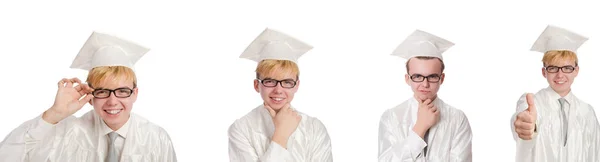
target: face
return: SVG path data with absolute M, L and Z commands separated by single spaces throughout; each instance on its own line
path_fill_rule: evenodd
M 441 69 L 441 62 L 437 59 L 431 59 L 427 60 L 414 58 L 411 58 L 408 65 L 409 69 L 408 74 L 405 75 L 405 79 L 407 84 L 411 86 L 411 88 L 414 93 L 414 97 L 418 99 L 430 99 L 434 100 L 437 96 L 437 93 L 440 87 L 443 82 L 445 75 Z M 423 80 L 419 82 L 420 78 Z M 439 78 L 436 82 L 436 78 Z M 416 82 L 412 79 L 417 80 Z
M 575 62 L 570 60 L 562 60 L 555 63 L 549 64 L 545 66 L 549 69 L 543 68 L 542 69 L 543 76 L 547 79 L 547 81 L 552 89 L 560 95 L 562 96 L 566 96 L 570 91 L 571 90 L 571 86 L 575 78 L 578 74 L 579 67 L 575 67 Z M 568 73 L 566 72 L 570 69 L 565 68 L 559 69 L 555 67 L 566 67 L 564 66 L 569 66 L 574 67 L 572 72 Z M 555 70 L 558 69 L 557 73 L 551 70 Z
M 98 91 L 94 92 L 96 96 L 105 96 L 109 94 L 111 95 L 106 98 L 93 98 L 90 104 L 93 105 L 95 111 L 104 121 L 108 126 L 114 129 L 117 127 L 119 128 L 123 125 L 128 121 L 133 104 L 137 98 L 138 89 L 133 87 L 133 83 L 130 81 L 126 81 L 122 80 L 118 81 L 109 81 L 107 80 L 98 85 L 94 85 L 94 89 L 105 89 L 114 90 L 115 92 Z M 130 96 L 123 98 L 117 97 L 115 94 L 122 97 L 130 93 L 128 92 L 132 92 Z M 125 88 L 132 89 L 132 91 L 129 91 L 125 89 L 121 89 L 119 88 Z M 121 90 L 115 90 L 116 89 L 120 89 Z
M 296 75 L 291 72 L 283 70 L 277 69 L 266 75 L 261 74 L 259 79 L 264 81 L 262 82 L 258 80 L 254 80 L 254 87 L 257 92 L 259 92 L 265 104 L 270 106 L 272 109 L 277 110 L 281 109 L 286 103 L 290 103 L 293 99 L 294 95 L 297 91 L 299 86 L 299 80 L 296 80 Z M 293 81 L 297 81 L 293 88 L 285 88 L 281 86 L 293 86 Z M 274 88 L 268 85 L 274 84 L 272 83 L 277 83 Z M 281 81 L 279 84 L 277 81 Z

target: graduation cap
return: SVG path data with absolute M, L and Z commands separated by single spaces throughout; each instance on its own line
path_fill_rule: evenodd
M 589 39 L 588 38 L 579 34 L 573 32 L 553 25 L 548 25 L 532 46 L 531 51 L 535 51 L 544 53 L 548 51 L 555 50 L 567 50 L 576 53 L 577 49 L 585 42 Z
M 259 62 L 266 59 L 287 60 L 297 63 L 298 58 L 313 48 L 312 46 L 305 43 L 295 38 L 281 32 L 272 29 L 266 28 L 245 50 L 240 56 L 240 58 L 244 58 Z
M 410 35 L 393 51 L 392 55 L 395 55 L 407 59 L 407 60 L 413 57 L 420 56 L 424 56 L 435 57 L 439 58 L 443 60 L 442 54 L 448 49 L 454 45 L 454 43 L 429 33 L 420 30 L 416 30 Z
M 136 62 L 145 54 L 149 51 L 149 48 L 144 47 L 133 42 L 111 35 L 94 31 L 85 43 L 74 60 L 70 68 L 74 68 L 86 70 L 101 66 L 124 66 L 133 70 Z

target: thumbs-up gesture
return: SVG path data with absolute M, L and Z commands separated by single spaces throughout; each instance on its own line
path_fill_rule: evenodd
M 275 130 L 273 135 L 272 140 L 280 145 L 285 148 L 287 148 L 287 140 L 296 129 L 301 121 L 301 116 L 297 112 L 290 108 L 290 104 L 287 103 L 276 113 L 270 106 L 265 104 L 265 108 L 269 111 L 270 114 L 273 119 Z
M 427 99 L 423 97 L 416 100 L 420 101 L 419 102 L 419 105 L 417 115 L 417 120 L 413 129 L 413 131 L 423 138 L 424 138 L 424 136 L 425 132 L 438 122 L 440 117 L 440 113 L 437 108 L 434 104 L 431 99 Z
M 514 123 L 515 129 L 516 132 L 521 139 L 526 140 L 531 140 L 533 137 L 536 122 L 537 118 L 537 111 L 534 102 L 534 98 L 533 94 L 529 93 L 526 96 L 528 107 L 527 109 L 517 115 L 517 118 Z

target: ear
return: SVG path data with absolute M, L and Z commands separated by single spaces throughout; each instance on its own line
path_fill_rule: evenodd
M 254 88 L 256 92 L 260 92 L 259 86 L 259 82 L 256 78 L 254 81 Z
M 545 79 L 547 76 L 546 70 L 543 66 L 542 69 L 542 74 Z
M 573 73 L 574 73 L 574 77 L 576 77 L 578 74 L 579 70 L 579 66 L 575 67 L 575 69 Z
M 137 98 L 139 92 L 138 87 L 137 87 L 133 89 L 133 94 L 130 96 L 132 100 L 132 102 L 134 102 L 138 99 Z
M 409 86 L 410 84 L 410 79 L 409 81 L 410 77 L 408 74 L 405 74 L 405 81 Z
M 440 83 L 441 85 L 444 81 L 445 77 L 445 73 L 442 73 L 440 77 L 441 77 L 440 79 Z

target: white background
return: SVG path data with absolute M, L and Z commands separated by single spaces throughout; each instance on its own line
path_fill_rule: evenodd
M 375 2 L 323 1 L 224 1 L 205 2 L 176 2 L 120 1 L 72 2 L 40 1 L 0 2 L 0 113 L 0 134 L 2 138 L 23 122 L 36 117 L 52 105 L 58 81 L 64 77 L 78 77 L 84 81 L 87 72 L 68 68 L 78 51 L 93 30 L 109 32 L 152 48 L 136 65 L 139 82 L 139 97 L 133 111 L 149 119 L 167 130 L 173 140 L 179 161 L 228 161 L 228 147 L 227 128 L 236 120 L 263 102 L 252 86 L 256 62 L 237 58 L 250 42 L 267 27 L 279 30 L 311 44 L 315 48 L 300 58 L 301 85 L 293 103 L 301 111 L 322 120 L 332 137 L 334 161 L 377 161 L 377 135 L 379 118 L 385 110 L 400 104 L 413 94 L 404 81 L 404 60 L 390 55 L 397 45 L 417 28 L 450 40 L 457 44 L 445 53 L 446 80 L 439 93 L 442 99 L 465 112 L 473 130 L 473 161 L 513 161 L 515 146 L 510 131 L 510 118 L 515 110 L 517 100 L 523 92 L 535 92 L 548 85 L 541 74 L 541 53 L 529 52 L 530 47 L 547 24 L 555 24 L 592 38 L 579 49 L 581 71 L 573 86 L 574 92 L 579 98 L 599 108 L 600 104 L 594 92 L 599 90 L 598 66 L 594 66 L 599 57 L 600 24 L 596 23 L 599 12 L 594 4 L 573 1 L 553 2 L 540 1 L 516 2 L 501 1 L 497 2 L 467 1 L 456 2 L 406 1 Z M 88 105 L 75 115 L 79 116 L 93 108 Z

